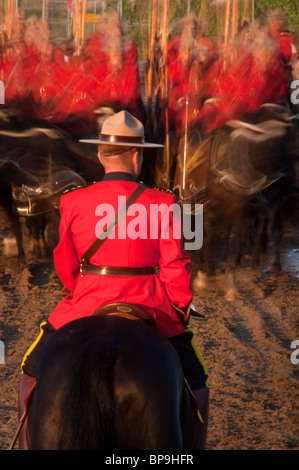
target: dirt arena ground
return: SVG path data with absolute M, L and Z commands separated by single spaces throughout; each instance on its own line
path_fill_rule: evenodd
M 295 340 L 299 340 L 298 321 L 299 246 L 298 227 L 291 223 L 286 228 L 281 247 L 283 258 L 283 271 L 279 274 L 274 274 L 263 269 L 253 270 L 246 264 L 237 270 L 235 277 L 237 292 L 235 300 L 227 301 L 226 294 L 228 279 L 220 269 L 214 277 L 208 279 L 205 290 L 195 291 L 194 304 L 205 315 L 203 319 L 192 318 L 191 326 L 195 332 L 197 343 L 205 359 L 210 375 L 209 381 L 211 393 L 208 450 L 299 450 L 299 372 L 298 355 L 291 345 Z M 37 335 L 40 322 L 45 319 L 61 298 L 61 285 L 54 271 L 51 259 L 45 258 L 31 261 L 29 255 L 26 265 L 20 266 L 16 257 L 4 255 L 4 238 L 11 235 L 6 215 L 1 211 L 1 230 L 0 249 L 1 253 L 0 280 L 0 339 L 5 348 L 0 365 L 0 450 L 7 450 L 17 424 L 17 392 L 21 360 L 25 352 Z

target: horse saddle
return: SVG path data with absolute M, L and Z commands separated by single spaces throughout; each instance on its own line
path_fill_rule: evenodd
M 155 321 L 153 317 L 145 310 L 137 305 L 128 303 L 114 302 L 115 303 L 108 304 L 101 307 L 94 312 L 93 315 L 99 315 L 118 316 L 126 318 L 133 320 L 141 320 L 150 326 L 155 327 Z
M 234 193 L 245 196 L 249 196 L 262 191 L 279 179 L 283 174 L 282 169 L 284 164 L 283 162 L 290 125 L 289 121 L 282 121 L 270 118 L 262 122 L 256 124 L 249 122 L 233 120 L 227 122 L 226 127 L 230 129 L 229 134 L 223 133 L 223 145 L 218 146 L 213 158 L 214 170 L 218 176 L 218 180 Z
M 52 175 L 45 174 L 40 182 L 36 182 L 30 185 L 23 184 L 20 186 L 16 185 L 12 185 L 12 193 L 17 209 L 18 215 L 29 216 L 39 215 L 52 210 L 53 208 L 58 209 L 61 195 L 67 190 L 78 188 L 86 185 L 84 179 L 79 175 L 67 168 L 58 168 L 57 170 L 52 172 Z

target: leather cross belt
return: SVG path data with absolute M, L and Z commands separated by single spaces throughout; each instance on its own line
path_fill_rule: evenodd
M 159 272 L 159 267 L 125 267 L 103 266 L 95 265 L 87 263 L 88 264 L 81 263 L 80 268 L 80 273 L 82 277 L 85 274 L 105 275 L 110 276 L 140 276 L 158 274 Z
M 91 274 L 113 276 L 140 276 L 158 274 L 159 272 L 159 267 L 125 267 L 101 266 L 90 264 L 89 261 L 93 254 L 99 249 L 110 234 L 116 227 L 129 208 L 147 188 L 144 184 L 139 184 L 136 189 L 132 192 L 121 209 L 116 215 L 115 219 L 112 220 L 103 232 L 93 243 L 81 257 L 80 272 L 81 278 L 85 274 Z

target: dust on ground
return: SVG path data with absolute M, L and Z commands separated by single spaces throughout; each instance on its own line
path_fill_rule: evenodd
M 268 272 L 262 268 L 255 270 L 246 265 L 236 271 L 235 280 L 237 295 L 234 301 L 226 300 L 228 277 L 220 270 L 207 281 L 206 289 L 195 292 L 194 305 L 201 310 L 204 318 L 191 318 L 191 326 L 195 333 L 197 343 L 205 359 L 210 374 L 209 383 L 211 391 L 209 431 L 207 449 L 212 450 L 284 450 L 299 449 L 299 402 L 298 387 L 299 373 L 298 354 L 291 347 L 294 340 L 299 340 L 298 323 L 298 271 L 299 259 L 298 232 L 291 225 L 283 237 L 282 249 L 284 264 L 280 275 Z M 28 259 L 26 265 L 20 265 L 15 256 L 4 256 L 4 238 L 10 236 L 9 225 L 1 211 L 0 324 L 0 338 L 5 347 L 4 364 L 0 363 L 0 450 L 7 450 L 17 425 L 17 393 L 21 361 L 26 351 L 38 334 L 40 324 L 49 314 L 61 298 L 61 285 L 56 275 L 51 258 Z

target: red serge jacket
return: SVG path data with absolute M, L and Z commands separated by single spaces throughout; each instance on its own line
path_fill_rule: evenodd
M 80 258 L 99 235 L 124 202 L 137 186 L 131 176 L 125 173 L 109 173 L 99 182 L 87 187 L 70 192 L 62 196 L 61 203 L 60 241 L 54 252 L 54 259 L 57 272 L 62 282 L 71 292 L 57 306 L 49 317 L 49 321 L 56 329 L 75 319 L 91 315 L 100 307 L 111 302 L 126 302 L 143 306 L 156 320 L 157 329 L 166 337 L 174 336 L 183 332 L 185 328 L 171 304 L 180 308 L 187 307 L 192 300 L 190 258 L 183 249 L 183 241 L 177 234 L 181 224 L 168 209 L 177 202 L 173 194 L 150 188 L 146 189 L 132 207 L 139 210 L 130 212 L 120 221 L 117 228 L 91 258 L 90 263 L 102 266 L 133 267 L 160 267 L 160 273 L 146 276 L 111 276 L 88 274 L 81 277 L 79 271 Z M 168 233 L 161 235 L 165 220 L 170 220 Z M 160 215 L 159 207 L 164 209 Z

